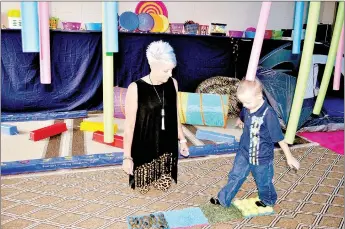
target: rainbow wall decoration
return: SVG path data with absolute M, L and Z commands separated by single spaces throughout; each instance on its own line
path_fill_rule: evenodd
M 136 7 L 135 12 L 136 14 L 145 13 L 161 15 L 163 15 L 168 18 L 168 13 L 167 9 L 165 5 L 162 1 L 140 1 Z

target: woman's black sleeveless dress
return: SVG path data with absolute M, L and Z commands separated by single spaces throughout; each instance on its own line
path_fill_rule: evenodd
M 129 183 L 131 188 L 148 186 L 159 179 L 163 175 L 169 175 L 177 183 L 178 144 L 177 108 L 176 101 L 177 94 L 172 77 L 167 82 L 154 86 L 157 91 L 162 102 L 163 102 L 163 91 L 164 89 L 165 130 L 162 130 L 162 118 L 161 113 L 162 105 L 152 85 L 140 79 L 136 81 L 138 97 L 138 106 L 134 131 L 131 150 L 131 155 L 134 163 L 133 174 L 129 178 Z

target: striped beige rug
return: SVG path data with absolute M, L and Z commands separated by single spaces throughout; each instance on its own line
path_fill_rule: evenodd
M 120 166 L 92 169 L 73 170 L 29 175 L 6 176 L 1 178 L 1 229 L 56 229 L 60 228 L 89 229 L 127 229 L 126 216 L 142 215 L 160 211 L 180 209 L 191 207 L 199 207 L 208 202 L 210 197 L 216 195 L 222 186 L 227 182 L 228 172 L 232 168 L 233 156 L 227 155 L 200 159 L 187 159 L 179 162 L 179 170 L 178 183 L 171 188 L 167 193 L 152 190 L 145 195 L 134 192 L 128 187 L 128 176 L 124 174 Z M 293 149 L 292 153 L 301 163 L 301 169 L 296 173 L 288 168 L 283 155 L 277 151 L 275 159 L 275 174 L 274 181 L 278 194 L 278 199 L 274 215 L 244 219 L 238 219 L 223 223 L 215 224 L 203 227 L 203 229 L 221 229 L 276 228 L 297 229 L 312 228 L 335 229 L 344 227 L 344 157 L 319 147 Z M 254 178 L 250 175 L 237 194 L 236 198 L 245 198 L 257 196 Z

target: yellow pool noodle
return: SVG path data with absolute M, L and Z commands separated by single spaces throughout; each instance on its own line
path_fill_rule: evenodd
M 104 132 L 104 123 L 102 122 L 97 122 L 83 121 L 80 125 L 80 130 L 82 131 L 86 131 L 93 132 L 100 131 Z M 114 135 L 117 132 L 118 128 L 117 124 L 113 124 L 114 128 Z
M 178 102 L 179 106 L 178 107 L 179 111 L 179 115 L 180 121 L 182 124 L 186 123 L 187 119 L 186 114 L 187 104 L 188 98 L 188 94 L 183 92 L 178 92 Z

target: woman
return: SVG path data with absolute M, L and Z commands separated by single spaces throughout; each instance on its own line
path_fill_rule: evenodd
M 187 142 L 184 137 L 179 119 L 177 104 L 177 96 L 178 86 L 176 80 L 172 78 L 172 71 L 176 65 L 176 58 L 173 49 L 167 42 L 160 41 L 150 43 L 147 49 L 146 54 L 151 71 L 150 74 L 130 84 L 127 91 L 125 106 L 126 119 L 124 130 L 124 149 L 123 170 L 129 175 L 129 183 L 132 189 L 138 188 L 141 193 L 144 194 L 149 191 L 151 185 L 157 189 L 164 191 L 168 190 L 171 184 L 172 178 L 177 184 L 178 142 L 179 138 L 181 155 L 185 157 L 189 157 Z

